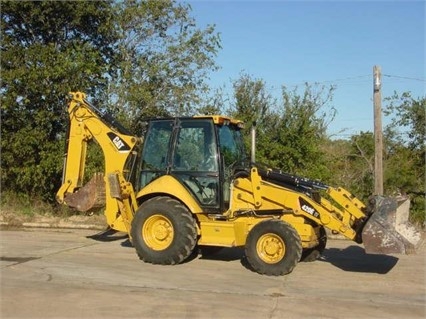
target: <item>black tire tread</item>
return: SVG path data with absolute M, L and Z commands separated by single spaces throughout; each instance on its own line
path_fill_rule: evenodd
M 253 227 L 247 238 L 245 250 L 245 254 L 248 262 L 253 270 L 260 274 L 272 276 L 279 276 L 287 274 L 291 272 L 300 260 L 302 252 L 301 240 L 296 230 L 289 224 L 281 220 L 271 219 L 262 222 Z M 259 237 L 264 234 L 271 232 L 277 234 L 284 240 L 286 247 L 285 257 L 279 262 L 275 264 L 268 264 L 264 262 L 258 257 L 256 249 L 256 243 Z
M 142 204 L 136 213 L 132 222 L 132 227 L 131 232 L 133 244 L 140 259 L 148 263 L 166 265 L 171 265 L 178 264 L 182 262 L 191 255 L 196 245 L 197 233 L 196 223 L 194 218 L 185 206 L 175 199 L 164 196 L 159 196 L 151 199 Z M 174 224 L 174 228 L 175 237 L 172 244 L 168 248 L 163 251 L 156 251 L 151 249 L 145 244 L 141 235 L 141 228 L 145 219 L 149 217 L 152 213 L 161 213 L 161 210 L 166 210 L 165 214 Z

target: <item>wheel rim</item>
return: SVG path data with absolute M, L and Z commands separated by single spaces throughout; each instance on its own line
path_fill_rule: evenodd
M 156 214 L 148 218 L 145 222 L 142 229 L 142 236 L 146 244 L 152 249 L 158 251 L 163 250 L 170 246 L 173 240 L 174 236 L 174 231 L 173 226 L 170 220 L 164 216 Z
M 276 263 L 283 259 L 285 252 L 285 244 L 281 237 L 275 234 L 269 233 L 261 236 L 257 242 L 256 248 L 258 255 L 265 263 L 272 264 Z

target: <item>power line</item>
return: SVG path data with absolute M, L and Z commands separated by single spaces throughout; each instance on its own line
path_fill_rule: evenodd
M 422 82 L 426 82 L 426 80 L 424 79 L 409 77 L 404 76 L 390 75 L 386 74 L 382 74 L 382 76 L 394 78 L 396 78 L 410 80 L 418 81 Z
M 316 83 L 320 84 L 327 83 L 333 83 L 345 81 L 350 80 L 358 79 L 367 77 L 371 77 L 371 75 L 361 75 L 357 76 L 353 76 L 344 78 L 341 78 L 333 80 L 328 80 L 320 82 L 313 82 Z
M 295 88 L 307 84 L 321 85 L 322 84 L 331 84 L 350 80 L 354 80 L 369 77 L 371 77 L 371 75 L 359 75 L 357 76 L 353 76 L 331 80 L 315 81 L 306 81 L 297 83 L 293 83 L 281 85 L 281 87 L 272 87 L 271 89 L 272 91 L 281 89 L 282 87 L 283 86 L 291 88 Z
M 356 76 L 350 76 L 342 78 L 338 78 L 333 80 L 313 81 L 301 81 L 298 83 L 293 83 L 283 84 L 278 86 L 274 85 L 269 85 L 269 90 L 274 91 L 281 90 L 283 86 L 289 88 L 298 88 L 306 84 L 315 85 L 332 84 L 336 85 L 340 84 L 343 85 L 347 84 L 354 85 L 364 84 L 366 79 L 370 80 L 371 75 L 358 75 Z M 382 77 L 394 78 L 396 79 L 416 81 L 422 82 L 426 82 L 426 79 L 412 77 L 395 75 L 386 74 L 382 74 Z
M 369 77 L 371 77 L 371 75 L 360 75 L 356 76 L 352 76 L 343 78 L 340 78 L 332 80 L 317 81 L 311 82 L 315 84 L 320 84 L 335 83 L 340 82 L 357 79 Z M 307 83 L 307 81 L 303 83 L 303 84 Z
M 333 80 L 315 81 L 311 82 L 307 81 L 301 82 L 298 84 L 289 84 L 290 87 L 292 87 L 306 84 L 307 83 L 319 84 L 336 83 L 351 80 L 361 79 L 365 78 L 369 78 L 372 76 L 370 75 L 359 75 L 357 76 L 351 76 L 343 78 L 338 78 Z M 382 76 L 393 78 L 396 78 L 415 81 L 426 82 L 426 79 L 403 76 L 386 74 L 382 74 Z

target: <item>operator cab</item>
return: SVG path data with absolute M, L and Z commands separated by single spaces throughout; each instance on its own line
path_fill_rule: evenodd
M 157 119 L 149 121 L 148 128 L 144 143 L 140 165 L 140 179 L 136 184 L 139 190 L 155 179 L 166 174 L 171 175 L 181 182 L 196 199 L 206 212 L 213 213 L 222 213 L 228 209 L 230 197 L 230 184 L 234 168 L 246 161 L 242 137 L 240 131 L 243 126 L 242 122 L 233 120 L 229 118 L 220 116 L 163 119 Z

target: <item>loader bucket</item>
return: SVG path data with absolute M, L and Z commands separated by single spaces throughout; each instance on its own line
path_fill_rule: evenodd
M 366 253 L 387 254 L 409 254 L 414 253 L 422 241 L 421 232 L 408 222 L 410 202 L 408 198 L 388 198 L 377 196 L 370 201 L 371 207 L 371 214 L 362 231 L 362 239 Z
M 96 173 L 89 182 L 74 193 L 67 193 L 64 200 L 65 204 L 79 211 L 84 212 L 99 208 L 104 206 L 106 201 L 105 192 L 105 182 L 102 173 Z

